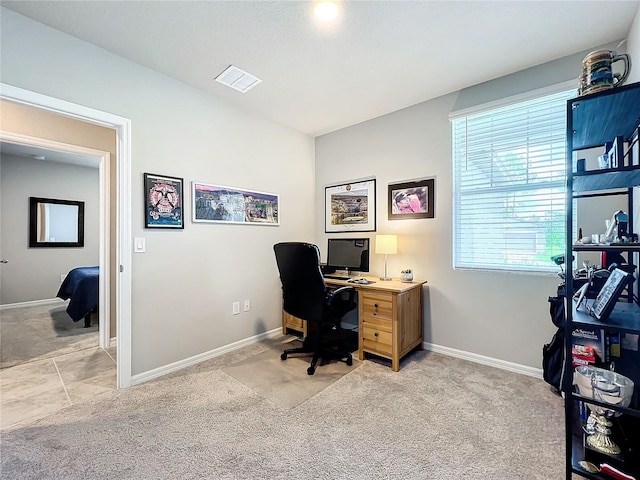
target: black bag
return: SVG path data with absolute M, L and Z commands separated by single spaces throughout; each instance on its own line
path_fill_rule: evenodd
M 563 382 L 565 353 L 565 333 L 564 326 L 566 322 L 564 311 L 564 297 L 549 297 L 550 309 L 550 314 L 553 322 L 558 328 L 551 341 L 543 346 L 543 358 L 542 362 L 543 370 L 543 379 L 553 387 L 558 394 L 561 389 L 561 384 L 567 384 Z
M 550 314 L 552 322 L 555 326 L 559 328 L 564 329 L 566 325 L 565 310 L 564 301 L 564 297 L 560 296 L 555 297 L 549 297 L 548 299 L 550 306 Z

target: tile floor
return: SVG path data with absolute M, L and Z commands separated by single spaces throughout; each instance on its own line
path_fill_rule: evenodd
M 105 349 L 95 347 L 46 359 L 38 360 L 0 370 L 0 428 L 5 428 L 34 421 L 60 410 L 116 388 L 116 347 Z

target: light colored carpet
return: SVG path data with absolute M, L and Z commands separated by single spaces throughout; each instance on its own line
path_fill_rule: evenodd
M 564 429 L 562 400 L 541 380 L 428 352 L 415 352 L 403 361 L 397 374 L 383 364 L 366 361 L 296 407 L 283 408 L 226 373 L 224 368 L 275 347 L 271 344 L 256 344 L 129 389 L 107 393 L 25 426 L 2 430 L 1 478 L 82 480 L 87 479 L 296 479 L 555 480 L 564 478 Z
M 261 353 L 250 357 L 223 368 L 223 371 L 273 403 L 284 408 L 290 409 L 302 403 L 323 390 L 340 378 L 362 364 L 357 359 L 357 351 L 352 366 L 347 366 L 345 362 L 332 361 L 322 365 L 319 363 L 313 376 L 307 375 L 307 369 L 310 364 L 311 356 L 289 356 L 286 361 L 281 360 L 280 355 L 285 348 L 297 348 L 303 344 L 298 340 L 294 340 L 290 342 L 279 344 Z
M 92 327 L 84 329 L 84 320 L 73 322 L 66 312 L 66 303 L 62 303 L 0 310 L 0 368 L 6 368 L 35 360 L 39 360 L 99 346 L 98 319 L 92 318 Z

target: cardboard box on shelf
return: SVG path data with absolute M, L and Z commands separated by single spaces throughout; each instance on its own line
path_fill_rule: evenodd
M 575 328 L 572 332 L 572 362 L 573 366 L 589 364 L 598 366 L 604 363 L 608 360 L 607 356 L 606 347 L 605 332 L 601 329 L 592 329 L 581 327 Z
M 596 357 L 594 348 L 592 347 L 577 344 L 573 344 L 572 353 L 572 366 L 574 367 L 582 365 L 596 365 Z

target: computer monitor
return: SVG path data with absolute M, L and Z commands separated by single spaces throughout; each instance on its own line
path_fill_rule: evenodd
M 328 238 L 327 259 L 326 264 L 330 269 L 364 272 L 369 272 L 369 238 Z

